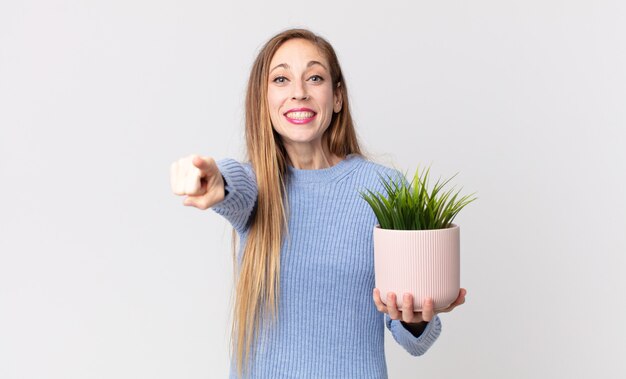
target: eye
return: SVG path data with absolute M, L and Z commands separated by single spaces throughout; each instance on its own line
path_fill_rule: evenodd
M 320 82 L 324 80 L 320 75 L 314 75 L 309 78 L 314 82 Z M 317 80 L 312 80 L 315 79 Z
M 273 82 L 276 83 L 281 84 L 285 82 L 287 79 L 287 78 L 283 76 L 279 76 L 275 78 L 274 77 Z

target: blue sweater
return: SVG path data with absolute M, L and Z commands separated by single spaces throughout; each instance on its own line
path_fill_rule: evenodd
M 376 309 L 372 296 L 374 286 L 373 229 L 377 222 L 375 214 L 358 193 L 364 188 L 382 190 L 377 173 L 399 175 L 398 171 L 366 160 L 357 155 L 350 155 L 330 169 L 302 170 L 288 166 L 287 192 L 289 208 L 288 223 L 290 241 L 284 238 L 281 251 L 281 271 L 278 320 L 272 327 L 261 331 L 255 346 L 251 365 L 250 377 L 278 379 L 283 378 L 387 378 L 387 370 L 384 351 L 384 324 L 390 330 L 394 338 L 406 351 L 415 356 L 424 354 L 441 333 L 441 321 L 436 315 L 417 339 L 397 320 L 393 320 Z M 223 201 L 213 206 L 213 210 L 227 219 L 237 231 L 240 238 L 240 255 L 246 239 L 247 231 L 257 196 L 256 180 L 250 165 L 230 159 L 222 159 L 217 164 L 226 182 L 227 194 Z M 230 378 L 236 378 L 235 363 L 231 362 Z

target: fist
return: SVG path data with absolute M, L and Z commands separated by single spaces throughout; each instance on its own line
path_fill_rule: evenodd
M 205 210 L 224 199 L 224 182 L 221 174 L 213 158 L 196 155 L 192 155 L 182 158 L 171 164 L 170 171 L 171 188 L 175 195 L 186 196 L 182 203 L 186 206 L 191 206 Z

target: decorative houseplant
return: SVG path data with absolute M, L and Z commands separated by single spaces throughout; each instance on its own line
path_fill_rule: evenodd
M 449 306 L 457 297 L 460 289 L 460 227 L 452 222 L 461 209 L 476 199 L 470 195 L 459 197 L 459 191 L 454 192 L 454 188 L 444 192 L 443 188 L 455 175 L 442 183 L 439 179 L 429 192 L 428 186 L 429 168 L 421 173 L 418 168 L 410 184 L 404 177 L 379 176 L 385 193 L 366 190 L 360 193 L 374 211 L 379 223 L 373 230 L 376 287 L 380 290 L 382 301 L 387 304 L 386 295 L 389 291 L 396 293 L 398 310 L 402 308 L 402 294 L 407 292 L 413 295 L 415 311 L 421 311 L 423 298 L 429 297 L 433 299 L 435 311 Z

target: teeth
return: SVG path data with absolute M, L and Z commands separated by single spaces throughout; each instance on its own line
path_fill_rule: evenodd
M 293 119 L 304 119 L 309 118 L 314 116 L 314 113 L 312 112 L 291 112 L 286 114 L 286 116 Z

